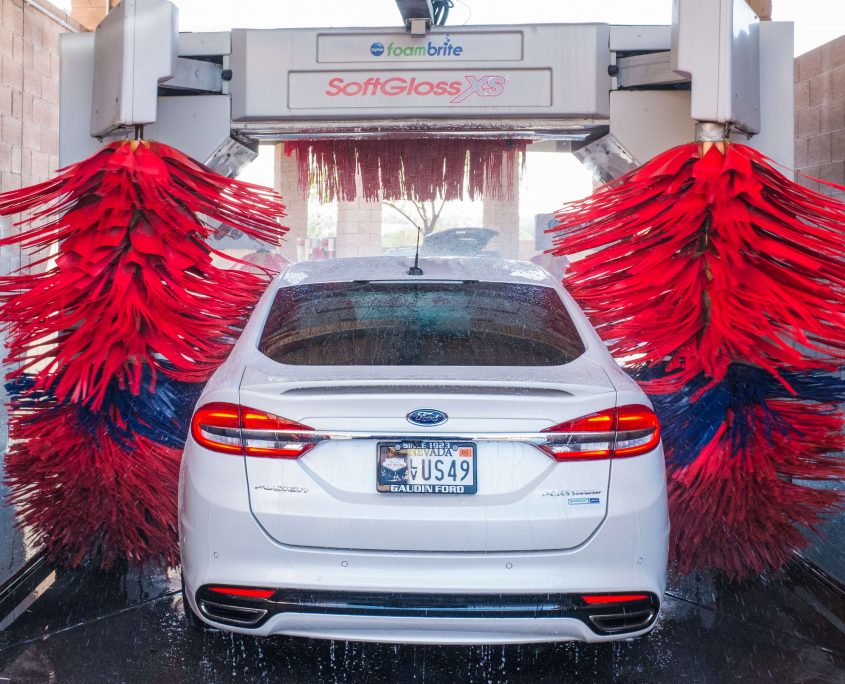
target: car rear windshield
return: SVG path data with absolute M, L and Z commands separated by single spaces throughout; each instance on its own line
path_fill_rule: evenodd
M 566 309 L 555 291 L 548 287 L 508 283 L 448 282 L 391 283 L 367 282 L 363 283 L 333 283 L 283 287 L 276 296 L 259 342 L 259 351 L 277 362 L 294 365 L 471 366 L 549 366 L 567 364 L 585 352 L 584 345 Z

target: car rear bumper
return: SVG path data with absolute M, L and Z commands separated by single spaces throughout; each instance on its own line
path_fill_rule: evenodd
M 180 527 L 183 574 L 192 607 L 206 621 L 229 630 L 260 635 L 285 634 L 327 638 L 414 643 L 507 643 L 566 640 L 604 641 L 646 633 L 653 625 L 653 618 L 639 630 L 602 634 L 583 619 L 562 614 L 552 617 L 508 617 L 505 610 L 496 617 L 432 617 L 428 615 L 350 614 L 288 610 L 271 613 L 257 626 L 237 626 L 210 619 L 199 607 L 195 592 L 210 584 L 268 588 L 308 592 L 355 592 L 380 600 L 398 594 L 456 595 L 474 597 L 568 595 L 609 592 L 642 592 L 654 595 L 655 613 L 664 592 L 667 562 L 668 524 L 662 451 L 613 462 L 607 517 L 590 539 L 574 549 L 538 552 L 454 553 L 371 552 L 284 546 L 274 541 L 256 524 L 249 507 L 243 460 L 195 448 L 185 457 L 180 490 Z M 530 546 L 531 523 L 525 522 L 526 545 Z M 241 489 L 228 486 L 234 480 L 245 481 Z
M 593 641 L 639 635 L 652 628 L 659 610 L 659 601 L 654 594 L 642 595 L 641 599 L 620 604 L 589 605 L 579 595 L 551 594 L 538 595 L 424 594 L 279 590 L 269 599 L 221 595 L 205 585 L 191 596 L 196 612 L 212 624 L 225 625 L 228 629 L 253 634 L 287 634 L 324 638 L 423 643 L 500 643 L 534 641 L 583 640 Z

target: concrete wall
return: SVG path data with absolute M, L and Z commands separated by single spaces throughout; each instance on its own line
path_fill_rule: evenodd
M 835 40 L 798 57 L 795 62 L 795 88 L 796 134 L 795 165 L 801 173 L 839 184 L 845 184 L 845 34 Z M 845 199 L 845 193 L 799 177 L 798 181 L 820 192 Z
M 274 188 L 283 197 L 286 208 L 286 216 L 282 223 L 290 229 L 285 238 L 285 242 L 279 250 L 286 258 L 293 262 L 297 261 L 297 240 L 307 237 L 308 217 L 308 192 L 299 188 L 298 165 L 296 155 L 284 156 L 284 145 L 274 145 L 275 158 L 274 169 Z
M 510 199 L 498 200 L 488 197 L 483 198 L 483 214 L 482 227 L 498 230 L 499 234 L 487 245 L 487 250 L 497 252 L 505 258 L 514 259 L 519 258 L 519 163 L 518 158 L 514 156 L 512 164 L 508 168 L 507 155 L 504 155 L 502 171 L 502 185 L 506 186 L 510 183 L 513 188 L 513 195 Z
M 382 241 L 382 213 L 383 207 L 381 202 L 372 202 L 359 199 L 358 200 L 338 203 L 336 242 L 336 257 L 377 256 L 383 254 Z M 356 177 L 357 194 L 362 196 L 361 180 L 360 175 Z

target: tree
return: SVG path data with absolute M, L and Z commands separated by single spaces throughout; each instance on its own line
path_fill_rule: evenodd
M 401 203 L 412 206 L 403 208 L 398 202 L 383 200 L 383 204 L 395 210 L 407 220 L 416 228 L 421 231 L 423 236 L 426 236 L 433 232 L 447 200 L 443 199 L 441 200 L 429 200 L 425 201 L 415 200 L 406 200 Z

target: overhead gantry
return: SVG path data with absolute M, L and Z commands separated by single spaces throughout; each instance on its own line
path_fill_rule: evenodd
M 63 165 L 89 155 L 105 140 L 133 135 L 142 126 L 146 137 L 161 140 L 229 175 L 256 157 L 258 143 L 296 139 L 411 137 L 420 141 L 439 136 L 493 136 L 532 140 L 535 148 L 574 152 L 601 180 L 609 180 L 669 147 L 695 139 L 697 121 L 724 132 L 725 127 L 789 168 L 793 165 L 793 80 L 792 23 L 760 21 L 744 0 L 676 0 L 672 26 L 619 26 L 600 23 L 436 27 L 431 0 L 397 0 L 403 22 L 394 28 L 239 29 L 209 33 L 178 33 L 178 8 L 167 0 L 123 0 L 92 33 L 63 35 L 61 44 L 60 159 Z

